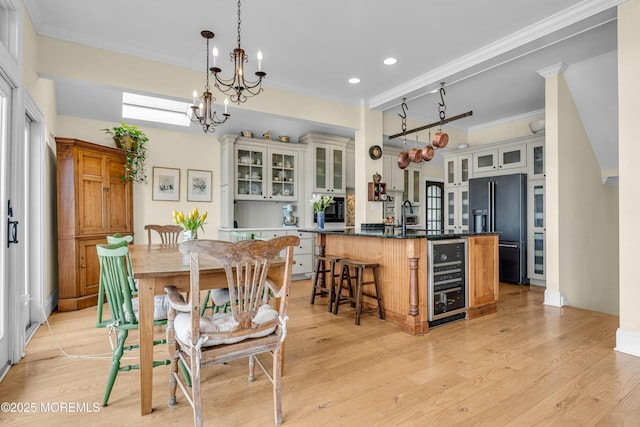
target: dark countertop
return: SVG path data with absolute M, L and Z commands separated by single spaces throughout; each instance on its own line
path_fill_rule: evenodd
M 364 230 L 353 227 L 341 228 L 332 229 L 302 228 L 297 230 L 301 232 L 307 232 L 321 234 L 346 235 L 354 236 L 386 238 L 405 239 L 409 239 L 426 238 L 432 240 L 437 240 L 461 238 L 485 235 L 496 235 L 500 233 L 479 233 L 473 232 L 444 234 L 437 232 L 429 232 L 423 229 L 408 229 L 404 236 L 400 227 L 396 227 L 392 230 L 390 226 L 384 230 Z

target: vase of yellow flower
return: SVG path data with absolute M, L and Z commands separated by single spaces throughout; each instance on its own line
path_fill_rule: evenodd
M 326 195 L 314 194 L 310 202 L 313 208 L 316 218 L 316 222 L 319 229 L 324 229 L 325 221 L 325 212 L 326 208 L 334 202 L 333 196 Z
M 207 212 L 200 214 L 195 207 L 186 217 L 183 212 L 174 210 L 172 213 L 174 223 L 183 227 L 183 241 L 197 239 L 197 231 L 199 228 L 204 231 L 203 225 L 206 224 L 205 220 L 207 216 Z

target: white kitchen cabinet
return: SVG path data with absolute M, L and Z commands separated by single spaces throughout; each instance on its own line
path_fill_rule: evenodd
M 316 144 L 314 148 L 314 192 L 323 193 L 346 193 L 346 149 L 342 147 L 338 147 L 326 144 Z
M 528 144 L 528 179 L 541 178 L 545 176 L 544 157 L 544 141 L 533 143 Z
M 355 151 L 353 147 L 347 147 L 346 152 L 346 187 L 351 189 L 355 188 Z
M 292 269 L 292 274 L 297 275 L 303 274 L 308 275 L 312 273 L 314 268 L 313 263 L 313 235 L 310 233 L 300 232 L 296 230 L 288 230 L 286 235 L 297 235 L 300 239 L 300 244 L 294 249 L 294 260 L 295 262 Z
M 235 148 L 235 178 L 236 182 L 235 189 L 235 198 L 240 200 L 298 201 L 297 175 L 298 166 L 298 155 L 296 151 L 237 144 Z
M 398 154 L 385 154 L 383 157 L 383 165 L 382 180 L 387 183 L 387 192 L 392 191 L 404 191 L 404 170 L 398 167 L 397 162 Z
M 410 165 L 409 167 L 403 170 L 403 196 L 402 194 L 403 201 L 408 200 L 415 206 L 419 206 L 421 201 L 422 182 L 421 173 L 421 167 Z
M 469 178 L 472 178 L 471 169 L 472 154 L 463 154 L 465 155 L 449 156 L 445 157 L 445 186 L 455 186 L 468 185 Z
M 480 174 L 488 172 L 495 174 L 499 171 L 526 168 L 527 164 L 527 148 L 526 144 L 519 144 L 517 145 L 510 145 L 500 146 L 494 149 L 480 151 L 473 154 L 473 174 Z
M 528 273 L 531 284 L 544 285 L 546 268 L 545 265 L 545 211 L 544 207 L 545 189 L 545 179 L 533 179 L 528 182 L 528 245 L 527 249 L 528 255 Z
M 444 202 L 445 217 L 444 228 L 446 233 L 459 233 L 469 231 L 470 218 L 469 205 L 469 189 L 467 185 L 456 187 L 450 186 L 445 188 L 445 198 Z
M 312 173 L 312 177 L 313 181 L 309 188 L 315 193 L 321 193 L 337 195 L 346 195 L 347 179 L 346 167 L 347 163 L 347 147 L 353 140 L 349 138 L 319 133 L 308 133 L 303 135 L 299 138 L 299 142 L 307 146 L 309 155 L 305 157 L 305 168 L 312 172 L 305 173 L 306 178 Z M 355 173 L 355 151 L 354 153 L 353 165 Z M 355 187 L 355 174 L 352 179 Z

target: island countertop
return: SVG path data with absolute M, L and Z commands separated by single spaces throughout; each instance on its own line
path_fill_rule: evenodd
M 400 227 L 380 229 L 365 229 L 353 227 L 347 227 L 343 228 L 327 228 L 323 229 L 313 228 L 301 228 L 297 231 L 321 234 L 328 234 L 348 236 L 373 237 L 397 239 L 413 239 L 426 238 L 432 240 L 438 240 L 453 239 L 480 236 L 491 236 L 500 234 L 495 232 L 481 232 L 445 233 L 430 231 L 423 229 L 407 229 L 406 234 L 402 234 L 402 231 Z

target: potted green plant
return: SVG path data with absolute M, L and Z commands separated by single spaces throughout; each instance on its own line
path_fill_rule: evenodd
M 124 165 L 125 173 L 122 178 L 125 179 L 130 179 L 135 182 L 142 183 L 147 183 L 147 178 L 145 170 L 146 150 L 145 142 L 148 142 L 148 137 L 135 125 L 130 125 L 120 122 L 120 126 L 116 126 L 111 128 L 103 129 L 106 133 L 112 136 L 116 144 L 116 146 L 125 150 L 126 156 L 126 161 Z

